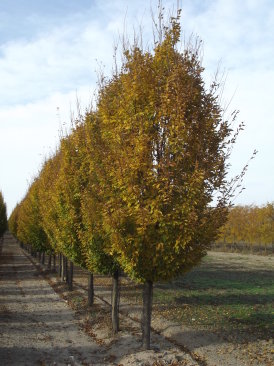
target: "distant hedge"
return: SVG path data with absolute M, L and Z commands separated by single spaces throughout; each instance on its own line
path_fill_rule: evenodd
M 227 248 L 232 245 L 238 245 L 238 248 L 243 248 L 254 247 L 254 251 L 258 251 L 259 248 L 265 248 L 267 247 L 273 249 L 274 241 L 274 202 L 259 206 L 250 205 L 246 206 L 236 206 L 231 209 L 228 215 L 228 219 L 225 225 L 221 228 L 219 236 L 214 246 L 215 247 L 220 246 L 224 247 L 227 246 Z

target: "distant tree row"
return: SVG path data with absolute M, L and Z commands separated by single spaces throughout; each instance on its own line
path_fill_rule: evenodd
M 100 78 L 98 97 L 95 109 L 87 112 L 76 120 L 70 135 L 62 138 L 57 152 L 45 162 L 39 175 L 34 181 L 22 202 L 14 209 L 9 221 L 10 229 L 21 242 L 29 244 L 38 251 L 51 251 L 64 254 L 71 261 L 93 272 L 113 275 L 113 328 L 118 331 L 117 304 L 118 273 L 122 270 L 133 279 L 144 284 L 143 301 L 143 347 L 149 349 L 153 285 L 154 281 L 167 281 L 189 270 L 201 260 L 226 219 L 227 206 L 234 193 L 233 188 L 242 175 L 227 183 L 228 159 L 233 145 L 242 125 L 234 132 L 231 127 L 238 113 L 233 113 L 229 121 L 223 118 L 224 113 L 218 101 L 219 85 L 216 81 L 207 89 L 203 80 L 198 46 L 189 46 L 181 52 L 180 39 L 181 31 L 178 13 L 167 26 L 158 28 L 159 39 L 155 41 L 153 50 L 144 50 L 136 42 L 131 46 L 124 45 L 121 70 L 115 69 L 111 79 Z M 213 198 L 216 206 L 211 205 Z
M 228 219 L 226 223 L 222 228 L 216 243 L 235 243 L 258 244 L 274 244 L 274 203 L 272 202 L 260 207 L 252 205 L 242 206 L 235 206 L 229 210 Z
M 7 229 L 8 226 L 7 221 L 7 214 L 6 205 L 3 196 L 2 192 L 0 190 L 0 238 L 2 237 L 4 233 Z

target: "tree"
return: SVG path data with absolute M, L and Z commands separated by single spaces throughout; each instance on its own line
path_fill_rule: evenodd
M 51 247 L 55 252 L 60 253 L 61 251 L 59 247 L 58 238 L 58 218 L 56 206 L 55 188 L 56 182 L 58 178 L 60 167 L 60 152 L 57 151 L 54 155 L 44 162 L 43 166 L 38 178 L 39 182 L 39 188 L 38 186 L 39 194 L 40 205 L 41 219 L 41 223 L 46 234 Z
M 84 126 L 85 133 L 82 137 L 82 141 L 78 144 L 79 148 L 79 153 L 82 157 L 82 167 L 78 172 L 84 172 L 85 180 L 86 184 L 81 196 L 82 200 L 81 208 L 83 223 L 83 229 L 81 233 L 81 245 L 86 254 L 86 264 L 88 269 L 93 272 L 112 276 L 112 282 L 113 286 L 112 293 L 112 326 L 115 333 L 119 331 L 119 316 L 118 312 L 119 306 L 119 280 L 120 266 L 116 257 L 108 250 L 111 247 L 110 238 L 106 230 L 104 229 L 102 216 L 103 206 L 107 199 L 106 195 L 102 200 L 102 195 L 99 170 L 103 173 L 102 158 L 102 154 L 104 154 L 104 147 L 101 143 L 97 114 L 93 112 L 89 112 L 86 116 Z
M 13 233 L 22 243 L 30 245 L 35 252 L 37 251 L 42 252 L 49 250 L 49 243 L 45 232 L 43 228 L 42 223 L 40 209 L 40 203 L 38 195 L 38 186 L 39 182 L 36 178 L 30 186 L 28 191 L 26 195 L 20 204 L 16 206 L 16 208 L 12 214 L 9 223 L 10 228 Z
M 236 132 L 232 131 L 231 122 L 223 119 L 223 111 L 218 102 L 218 85 L 215 81 L 207 91 L 202 77 L 203 69 L 199 57 L 199 47 L 189 47 L 180 53 L 178 46 L 181 32 L 179 13 L 176 18 L 171 18 L 169 26 L 163 28 L 159 41 L 155 43 L 153 51 L 144 51 L 138 44 L 125 48 L 121 70 L 117 72 L 100 87 L 97 111 L 97 133 L 100 137 L 102 147 L 101 161 L 96 167 L 100 188 L 98 195 L 101 201 L 103 226 L 110 238 L 109 253 L 116 256 L 122 268 L 135 280 L 144 283 L 143 302 L 143 347 L 147 349 L 150 345 L 150 327 L 152 303 L 152 290 L 154 281 L 167 281 L 189 270 L 200 261 L 215 238 L 226 217 L 228 203 L 233 193 L 233 180 L 230 185 L 226 179 L 230 150 L 235 141 L 241 125 Z M 236 120 L 236 112 L 231 119 Z
M 274 202 L 270 203 L 269 201 L 262 209 L 263 214 L 261 215 L 263 216 L 262 225 L 260 226 L 261 232 L 261 239 L 262 243 L 267 244 L 274 244 Z
M 0 239 L 4 233 L 7 229 L 7 214 L 6 205 L 3 196 L 2 192 L 0 190 Z
M 256 244 L 263 244 L 268 245 L 274 242 L 274 203 L 267 203 L 267 204 L 259 207 L 254 205 L 236 206 L 230 208 L 227 221 L 220 231 L 217 242 L 222 243 L 244 243 L 249 245 Z

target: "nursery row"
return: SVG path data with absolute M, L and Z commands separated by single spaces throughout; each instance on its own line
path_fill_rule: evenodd
M 203 80 L 199 43 L 189 44 L 182 50 L 181 42 L 180 11 L 177 16 L 170 19 L 169 25 L 156 28 L 159 36 L 151 50 L 144 50 L 136 38 L 132 45 L 124 41 L 121 68 L 116 65 L 112 77 L 108 79 L 101 77 L 95 106 L 74 120 L 71 133 L 61 138 L 58 150 L 44 163 L 39 175 L 35 178 L 23 200 L 15 208 L 9 220 L 9 229 L 22 244 L 31 246 L 33 251 L 64 255 L 70 261 L 93 273 L 111 274 L 113 278 L 112 318 L 114 331 L 118 331 L 118 277 L 121 270 L 138 283 L 143 283 L 143 348 L 149 348 L 153 285 L 154 281 L 167 281 L 188 271 L 199 262 L 217 236 L 218 230 L 225 221 L 229 202 L 239 187 L 246 169 L 238 176 L 228 182 L 226 178 L 229 165 L 228 160 L 234 143 L 242 127 L 242 123 L 233 131 L 237 114 L 233 112 L 229 120 L 225 120 L 223 110 L 218 101 L 219 85 L 215 79 L 207 89 Z
M 274 203 L 272 202 L 260 207 L 252 205 L 246 206 L 236 206 L 230 209 L 228 216 L 228 220 L 222 228 L 216 244 L 236 244 L 239 248 L 248 249 L 256 251 L 267 251 L 271 250 L 274 243 Z

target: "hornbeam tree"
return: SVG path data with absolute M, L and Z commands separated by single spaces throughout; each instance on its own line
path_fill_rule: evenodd
M 17 217 L 16 237 L 23 243 L 31 246 L 34 251 L 44 252 L 50 250 L 49 242 L 48 242 L 46 234 L 43 229 L 42 225 L 40 209 L 40 203 L 38 195 L 38 186 L 39 182 L 36 178 L 31 185 L 25 197 L 22 201 L 19 206 L 15 209 L 20 211 Z
M 6 205 L 3 196 L 2 192 L 0 190 L 0 239 L 4 233 L 7 229 L 7 214 Z
M 192 46 L 180 51 L 180 12 L 177 17 L 171 18 L 169 26 L 162 27 L 160 40 L 155 42 L 153 51 L 144 50 L 136 44 L 131 47 L 125 47 L 121 70 L 116 71 L 110 79 L 102 83 L 99 92 L 97 110 L 97 132 L 101 141 L 101 161 L 97 163 L 97 176 L 100 187 L 97 198 L 104 202 L 101 206 L 104 231 L 108 233 L 110 240 L 109 252 L 117 258 L 123 270 L 135 280 L 144 283 L 143 298 L 143 347 L 147 350 L 150 346 L 150 331 L 153 285 L 154 281 L 167 281 L 189 270 L 199 263 L 217 234 L 219 228 L 225 221 L 228 205 L 233 194 L 233 183 L 243 176 L 238 177 L 230 184 L 226 178 L 229 166 L 228 161 L 231 149 L 242 126 L 241 123 L 236 131 L 232 131 L 231 124 L 238 114 L 234 112 L 229 120 L 223 118 L 224 112 L 218 101 L 218 85 L 215 81 L 208 89 L 205 85 L 198 47 Z
M 46 234 L 49 242 L 54 252 L 58 253 L 62 252 L 61 251 L 58 240 L 58 219 L 56 205 L 57 205 L 55 197 L 55 186 L 59 175 L 60 165 L 60 154 L 58 151 L 44 163 L 38 179 L 39 183 L 38 189 L 39 193 L 40 208 L 41 216 L 41 223 Z
M 111 275 L 113 284 L 112 295 L 112 325 L 114 333 L 118 332 L 119 328 L 119 278 L 120 266 L 117 260 L 108 250 L 110 247 L 109 238 L 102 224 L 102 205 L 104 205 L 106 198 L 100 199 L 101 186 L 98 175 L 98 169 L 102 169 L 101 161 L 101 156 L 103 152 L 98 133 L 98 127 L 96 113 L 90 112 L 86 114 L 84 126 L 78 127 L 77 132 L 79 137 L 77 147 L 78 154 L 81 156 L 81 165 L 78 170 L 78 181 L 82 187 L 81 196 L 81 201 L 82 229 L 79 233 L 82 250 L 85 254 L 86 264 L 88 271 L 106 275 Z

